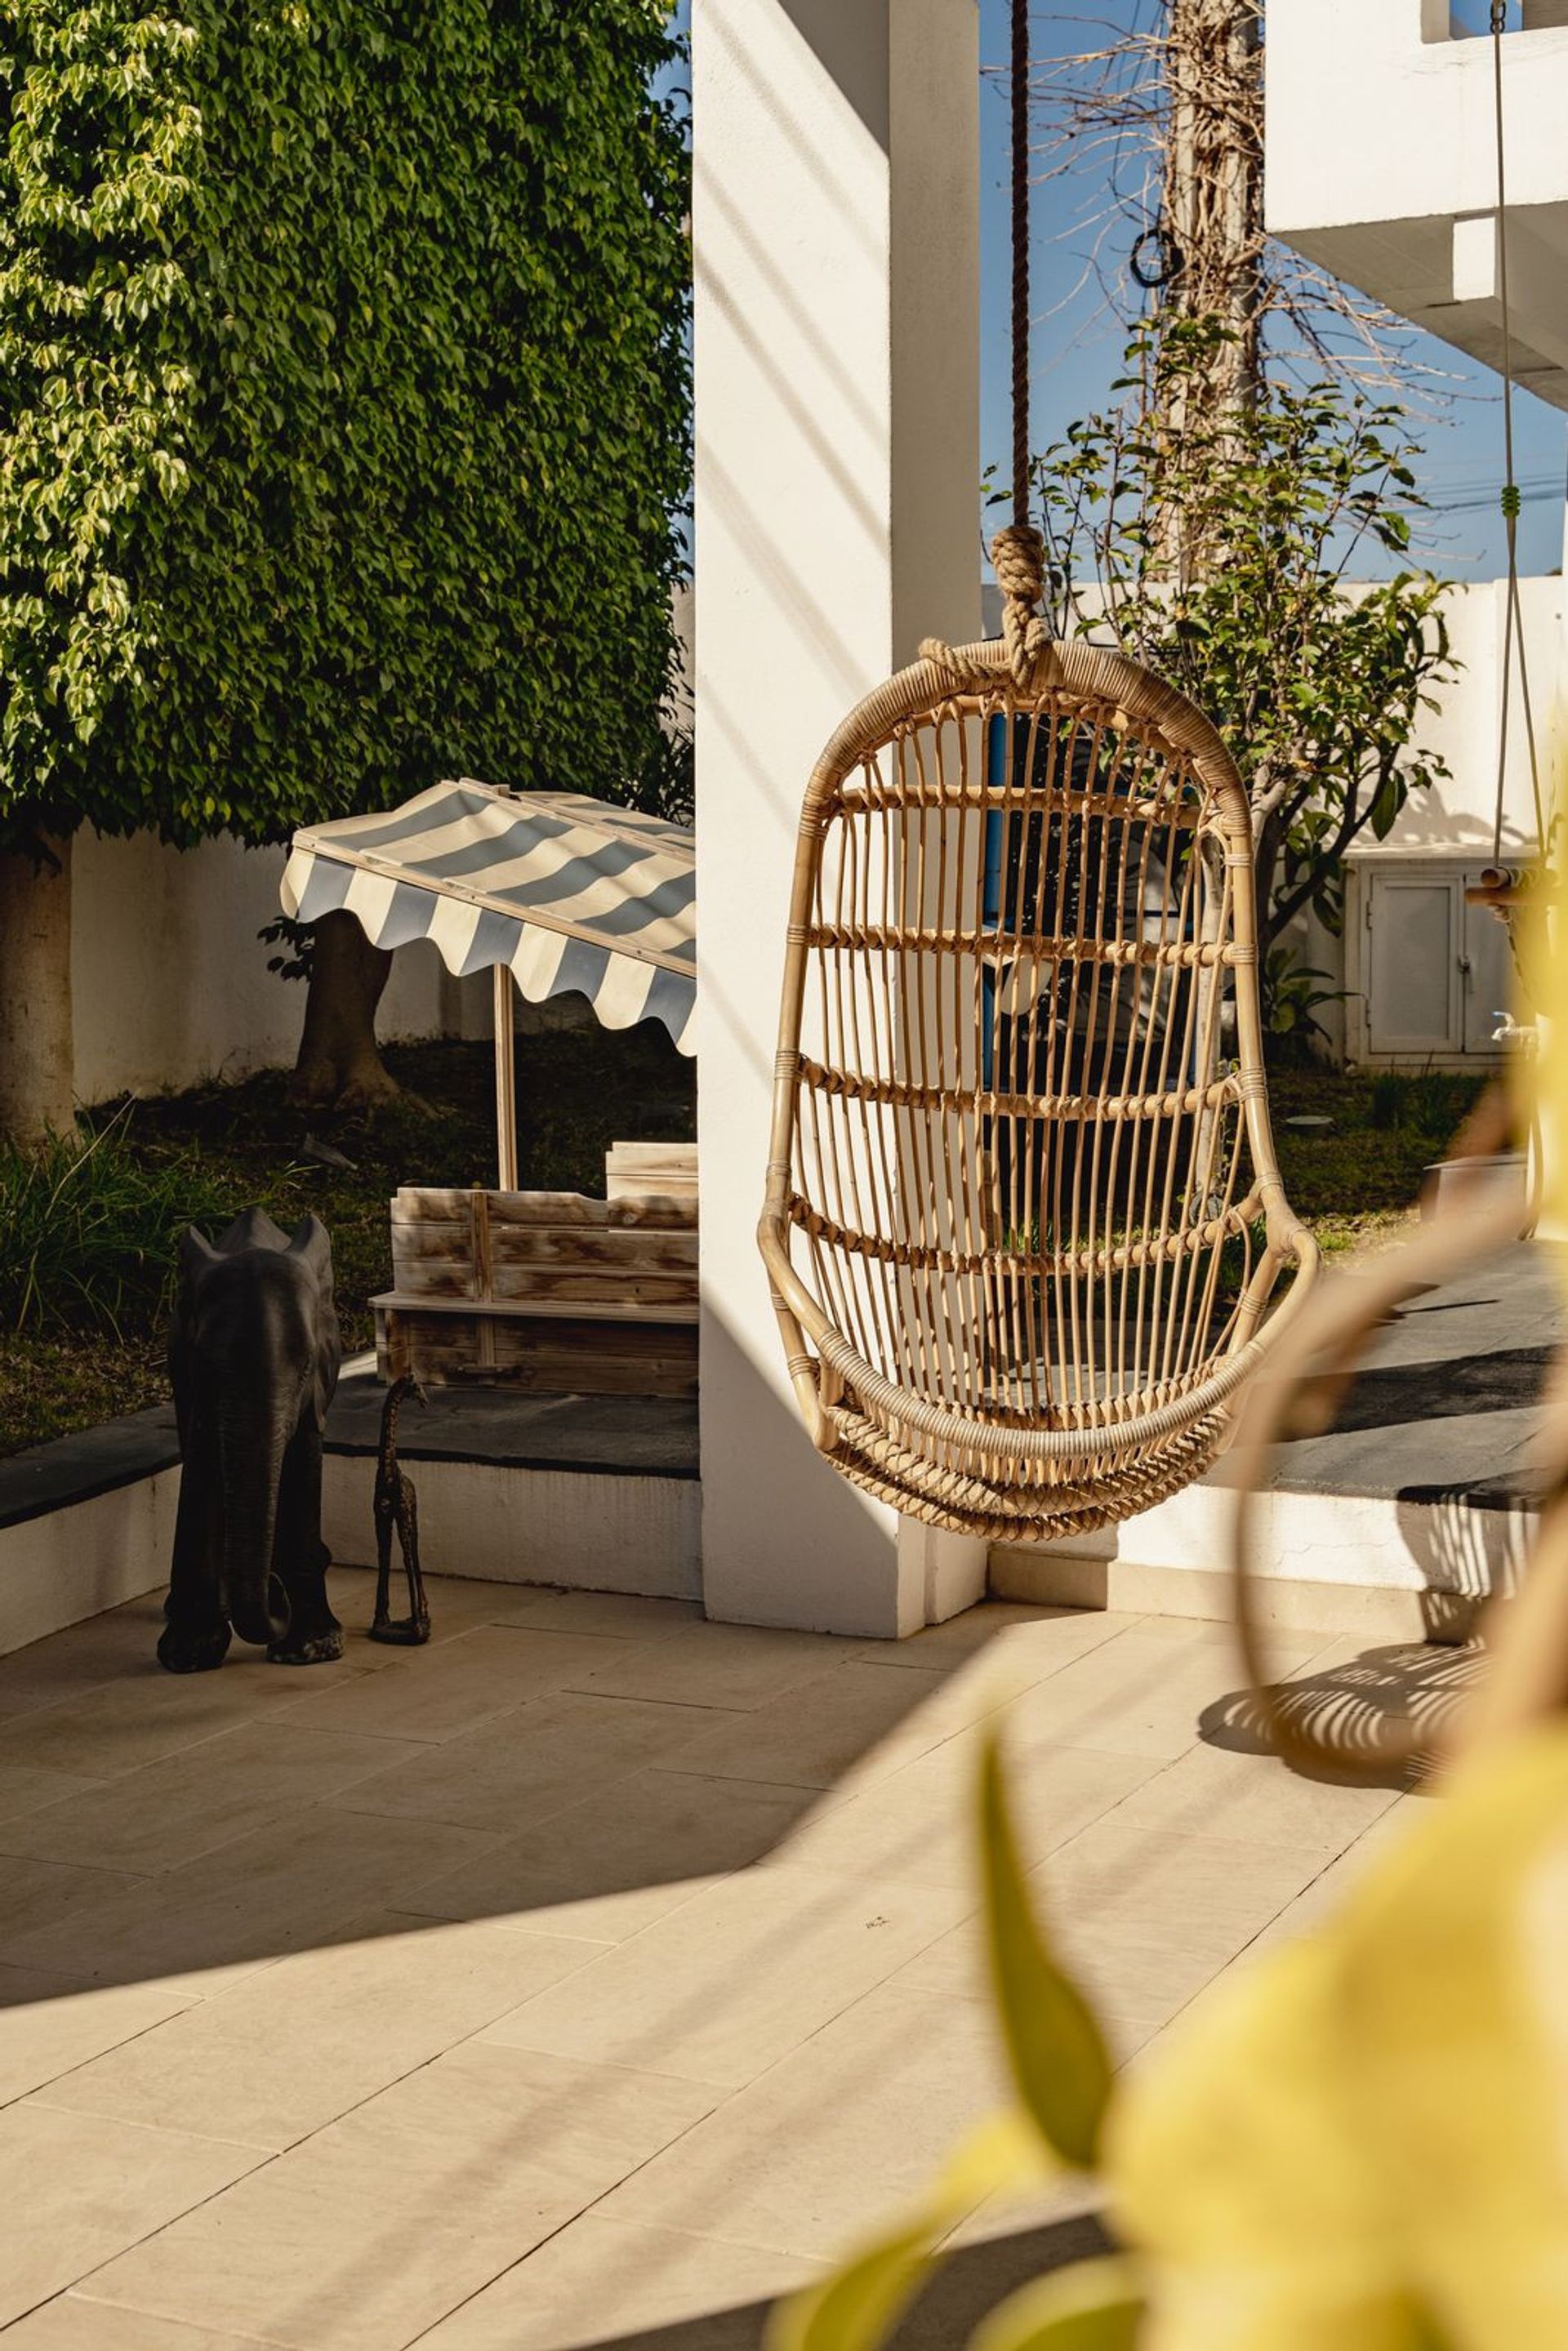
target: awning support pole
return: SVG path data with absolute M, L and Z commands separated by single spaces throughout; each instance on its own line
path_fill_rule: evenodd
M 502 964 L 494 967 L 494 1030 L 495 1034 L 498 1188 L 507 1192 L 518 1188 L 517 1143 L 514 1044 L 515 983 L 510 969 Z

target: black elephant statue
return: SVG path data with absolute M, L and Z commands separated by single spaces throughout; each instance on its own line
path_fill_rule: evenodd
M 180 1242 L 181 1278 L 171 1332 L 170 1366 L 183 1464 L 170 1586 L 157 1657 L 172 1672 L 209 1671 L 223 1663 L 233 1630 L 279 1664 L 310 1664 L 341 1657 L 344 1635 L 325 1593 L 329 1555 L 319 1536 L 323 1428 L 342 1361 L 329 1234 L 313 1215 L 287 1237 L 265 1212 L 253 1207 L 212 1243 L 193 1227 Z

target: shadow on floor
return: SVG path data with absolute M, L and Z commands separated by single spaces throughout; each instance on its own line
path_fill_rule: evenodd
M 365 1640 L 373 1577 L 335 1569 L 331 1593 L 350 1635 L 344 1663 L 289 1671 L 236 1646 L 216 1673 L 172 1677 L 154 1663 L 161 1607 L 155 1593 L 0 1658 L 0 2009 L 67 1991 L 253 1968 L 314 1949 L 495 1917 L 549 1913 L 549 1931 L 607 1946 L 636 1929 L 611 1907 L 647 1893 L 646 1924 L 697 1886 L 764 1861 L 861 1761 L 933 1703 L 984 1642 L 936 1639 L 920 1664 L 871 1656 L 883 1644 L 703 1624 L 685 1603 L 642 1603 L 655 1637 L 607 1637 L 577 1628 L 625 1604 L 605 1596 L 432 1581 L 435 1639 L 417 1652 L 375 1648 Z
M 1366 1760 L 1379 1752 L 1392 1736 L 1412 1730 L 1435 1743 L 1472 1688 L 1484 1660 L 1479 1646 L 1437 1647 L 1408 1644 L 1371 1648 L 1314 1674 L 1277 1686 L 1277 1698 L 1287 1719 L 1332 1746 L 1363 1782 Z M 1263 1712 L 1252 1691 L 1233 1693 L 1206 1708 L 1199 1718 L 1199 1735 L 1206 1743 L 1235 1752 L 1265 1755 L 1270 1748 Z M 1382 1784 L 1403 1788 L 1420 1786 L 1424 1774 L 1417 1764 L 1391 1772 Z M 1332 1783 L 1337 1775 L 1327 1768 L 1317 1776 Z

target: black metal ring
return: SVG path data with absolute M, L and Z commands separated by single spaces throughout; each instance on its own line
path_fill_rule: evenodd
M 1143 289 L 1152 291 L 1166 286 L 1181 274 L 1182 255 L 1174 238 L 1162 223 L 1144 230 L 1134 242 L 1130 253 L 1128 266 L 1134 282 Z M 1155 258 L 1154 266 L 1144 256 L 1152 246 Z

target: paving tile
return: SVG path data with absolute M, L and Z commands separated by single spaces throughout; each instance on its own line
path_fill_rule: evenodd
M 47 1975 L 36 1970 L 0 1967 L 0 2105 L 32 2092 L 184 2011 L 190 1998 L 145 1986 L 87 1987 L 70 1978 Z
M 484 1721 L 580 1680 L 603 1660 L 602 1643 L 590 1636 L 483 1625 L 429 1650 L 383 1652 L 391 1661 L 381 1670 L 337 1688 L 329 1688 L 295 1710 L 293 1719 L 302 1727 L 441 1743 L 472 1730 Z
M 1170 2019 L 1311 1883 L 1322 1864 L 1312 1852 L 1116 1827 L 1102 1819 L 1030 1873 L 1031 1891 L 1054 1947 L 1105 2022 L 1124 2028 L 1114 2037 L 1119 2058 Z M 967 1923 L 918 1956 L 897 1979 L 923 1990 L 978 1998 L 984 1993 L 983 1959 L 977 1924 Z
M 112 1682 L 14 1719 L 0 1729 L 0 1765 L 15 1763 L 96 1779 L 110 1779 L 188 1749 L 256 1719 L 287 1708 L 300 1698 L 306 1676 L 340 1676 L 346 1669 L 333 1666 L 295 1670 L 268 1665 L 261 1658 L 228 1662 L 213 1673 L 176 1677 L 159 1668 L 150 1648 L 135 1661 L 123 1663 Z
M 1002 1693 L 981 1676 L 953 1677 L 912 1669 L 901 1672 L 852 1659 L 836 1665 L 793 1691 L 744 1716 L 731 1717 L 692 1743 L 682 1766 L 709 1776 L 758 1780 L 779 1784 L 832 1788 L 857 1766 L 863 1781 L 893 1769 L 1000 1705 Z
M 0 2237 L 0 2325 L 19 2315 L 235 2181 L 259 2160 L 255 2151 L 217 2140 L 97 2120 L 21 2102 L 0 2112 L 0 2210 L 26 2218 L 26 2227 L 8 2226 Z
M 6 2329 L 10 2351 L 256 2351 L 255 2340 L 172 2323 L 169 2320 L 110 2306 L 72 2293 L 58 2295 Z
M 622 1940 L 684 1902 L 711 1878 L 748 1865 L 777 1847 L 811 1799 L 808 1791 L 653 1769 L 622 1780 L 422 1889 L 408 1904 L 413 1911 L 446 1918 L 486 1918 L 513 1914 L 510 1923 L 548 1932 Z
M 392 1818 L 444 1821 L 514 1836 L 653 1761 L 685 1754 L 713 1723 L 742 1719 L 683 1707 L 566 1692 L 537 1700 L 417 1754 L 333 1798 L 331 1808 Z
M 431 1646 L 438 1646 L 478 1626 L 506 1621 L 497 1611 L 515 1596 L 509 1588 L 477 1579 L 426 1574 L 426 1586 L 432 1621 Z M 376 1577 L 372 1569 L 333 1567 L 329 1576 L 329 1597 L 349 1637 L 349 1662 L 361 1668 L 374 1661 L 392 1663 L 399 1653 L 389 1645 L 370 1643 L 367 1633 L 373 1617 Z M 394 1614 L 406 1604 L 398 1595 L 406 1591 L 396 1557 L 392 1589 Z
M 9 1958 L 15 1949 L 41 1934 L 66 1929 L 68 1921 L 78 1913 L 95 1915 L 103 1907 L 144 1882 L 122 1874 L 55 1864 L 38 1859 L 0 1855 L 0 1961 Z
M 422 2341 L 421 2351 L 570 2351 L 700 2322 L 701 2351 L 758 2351 L 768 2308 L 774 2300 L 822 2274 L 825 2263 L 787 2252 L 727 2242 L 716 2238 L 611 2221 L 593 2212 L 585 2213 L 441 2323 Z
M 26 1815 L 57 1805 L 68 1797 L 89 1793 L 103 1786 L 103 1782 L 87 1776 L 39 1769 L 17 1761 L 0 1761 L 0 1843 L 5 1830 Z
M 1377 1817 L 1367 1830 L 1321 1871 L 1291 1903 L 1280 1912 L 1260 1937 L 1254 1949 L 1260 1951 L 1275 1943 L 1313 1932 L 1327 1922 L 1374 1868 L 1383 1854 L 1414 1829 L 1420 1816 L 1418 1808 L 1430 1798 L 1405 1795 Z
M 1231 1645 L 1208 1639 L 1200 1632 L 1152 1632 L 1142 1625 L 1115 1636 L 1021 1693 L 1009 1713 L 1014 1737 L 1021 1747 L 1034 1741 L 1174 1758 L 1197 1742 L 1203 1711 L 1242 1688 L 1244 1680 Z M 1321 1645 L 1321 1635 L 1277 1638 L 1273 1648 L 1281 1672 Z
M 381 1916 L 359 1923 L 343 1939 L 284 1959 L 49 2086 L 44 2102 L 76 2111 L 198 2132 L 206 2129 L 264 2149 L 280 2150 L 320 2128 L 596 1956 L 600 1945 L 527 1934 L 437 1927 Z
M 641 1597 L 628 1594 L 493 1585 L 494 1604 L 490 1621 L 500 1625 L 521 1624 L 525 1628 L 651 1640 L 682 1625 L 705 1622 L 699 1603 L 674 1599 Z
M 825 1635 L 700 1621 L 666 1629 L 660 1638 L 634 1646 L 626 1656 L 601 1661 L 583 1685 L 596 1694 L 646 1698 L 694 1706 L 747 1710 L 757 1708 L 815 1678 L 853 1653 L 860 1645 Z
M 892 1878 L 974 1891 L 977 1900 L 976 1825 L 981 1735 L 970 1730 L 960 1733 L 854 1795 L 810 1817 L 780 1845 L 776 1860 L 859 1877 Z M 1039 1861 L 1113 1808 L 1161 1767 L 1156 1758 L 1042 1745 L 1015 1763 L 1010 1781 L 1016 1827 L 1027 1859 Z
M 956 1923 L 969 1899 L 945 1890 L 880 1882 L 862 1888 L 820 1873 L 781 1866 L 723 1880 L 487 2029 L 484 2040 L 629 2066 L 650 2066 L 690 2080 L 736 2086 L 749 2081 Z
M 702 2117 L 712 2096 L 685 2082 L 468 2043 L 384 2093 L 92 2275 L 90 2295 L 116 2304 L 309 2351 L 400 2351 Z
M 831 2259 L 858 2234 L 919 2194 L 967 2128 L 1006 2099 L 1004 2071 L 989 2014 L 979 2007 L 884 1985 L 852 2005 L 612 2194 L 598 2210 L 603 2219 L 709 2233 L 743 2243 Z
M 1273 1756 L 1247 1754 L 1198 1745 L 1148 1777 L 1109 1816 L 1110 1826 L 1158 1834 L 1237 1839 L 1246 1844 L 1287 1846 L 1331 1859 L 1396 1801 L 1394 1789 L 1355 1787 L 1313 1780 L 1296 1773 Z
M 162 1589 L 0 1656 L 0 1721 L 5 1721 L 81 1695 L 120 1677 L 127 1669 L 140 1669 L 152 1654 L 162 1623 Z
M 901 1641 L 868 1641 L 856 1645 L 856 1654 L 867 1662 L 931 1670 L 950 1667 L 986 1651 L 1033 1679 L 1043 1677 L 1035 1667 L 1052 1671 L 1144 1620 L 1125 1613 L 1045 1608 L 1027 1604 L 992 1601 L 981 1603 L 938 1625 L 929 1626 Z
M 418 1744 L 313 1731 L 276 1719 L 232 1730 L 50 1807 L 47 1815 L 0 1823 L 0 1850 L 149 1875 L 173 1868 L 378 1771 L 401 1756 L 416 1757 L 426 1751 Z
M 376 1905 L 394 1907 L 400 1896 L 482 1849 L 485 1840 L 470 1831 L 420 1822 L 392 1823 L 317 1808 L 154 1878 L 110 1881 L 107 1873 L 60 1873 L 93 1881 L 90 1893 L 78 1890 L 55 1921 L 7 1938 L 5 1954 L 19 1964 L 40 1966 L 99 1980 L 162 1980 L 181 1987 L 216 1970 L 245 1970 L 308 1943 Z M 10 1871 L 45 1868 L 41 1863 L 0 1863 L 0 1912 Z M 193 1986 L 205 1993 L 215 1987 L 203 1979 Z

